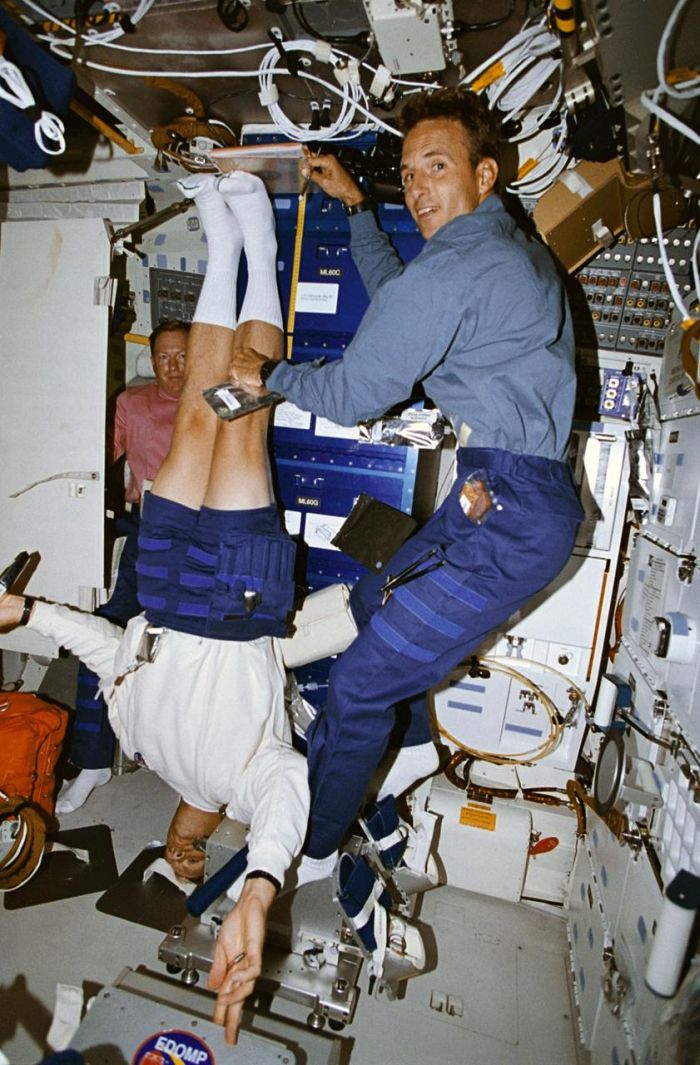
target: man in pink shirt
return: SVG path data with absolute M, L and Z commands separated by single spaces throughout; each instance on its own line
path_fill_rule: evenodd
M 151 360 L 155 380 L 143 385 L 128 388 L 117 398 L 113 442 L 113 461 L 126 455 L 129 468 L 129 477 L 125 492 L 126 503 L 140 504 L 143 480 L 152 482 L 169 449 L 177 404 L 183 386 L 186 342 L 190 324 L 177 321 L 165 321 L 155 328 L 150 338 Z
M 144 482 L 152 482 L 169 450 L 178 402 L 184 383 L 185 354 L 190 324 L 179 321 L 166 321 L 159 324 L 150 335 L 151 363 L 155 379 L 145 384 L 127 388 L 117 397 L 112 446 L 112 459 L 114 463 L 125 455 L 128 471 L 125 489 L 125 512 L 117 519 L 116 530 L 124 542 L 113 592 L 108 602 L 98 609 L 97 614 L 124 625 L 141 611 L 136 594 L 136 563 L 140 505 Z M 111 776 L 115 739 L 109 723 L 106 704 L 98 691 L 98 676 L 81 663 L 78 672 L 75 714 L 73 718 L 69 761 L 80 769 L 79 775 L 64 785 L 56 804 L 57 814 L 72 813 L 83 805 L 94 788 L 107 782 Z

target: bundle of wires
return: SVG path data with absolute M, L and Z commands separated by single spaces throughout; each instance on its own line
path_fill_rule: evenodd
M 649 113 L 695 143 L 700 145 L 700 134 L 661 104 L 661 97 L 667 96 L 683 102 L 700 96 L 700 71 L 682 71 L 680 77 L 670 80 L 666 68 L 670 44 L 681 17 L 690 0 L 678 0 L 667 22 L 659 42 L 656 67 L 659 84 L 654 90 L 641 92 L 640 100 Z M 653 210 L 660 256 L 666 279 L 673 299 L 682 317 L 684 327 L 688 328 L 698 322 L 698 315 L 691 313 L 684 300 L 672 271 L 663 237 L 662 208 L 660 195 L 655 191 L 653 198 Z M 695 238 L 691 259 L 696 298 L 700 297 L 700 272 L 698 266 L 698 255 L 700 251 L 700 230 Z
M 336 118 L 327 125 L 313 131 L 314 140 L 328 141 L 359 136 L 368 128 L 367 120 L 373 128 L 380 128 L 393 133 L 398 132 L 370 112 L 368 97 L 360 80 L 360 62 L 318 40 L 297 40 L 284 43 L 283 48 L 272 47 L 264 57 L 259 68 L 260 103 L 268 109 L 271 120 L 280 131 L 291 140 L 304 141 L 309 139 L 309 127 L 292 122 L 281 108 L 275 78 L 290 71 L 280 64 L 287 53 L 302 54 L 300 65 L 304 69 L 298 75 L 320 85 L 327 91 L 340 98 L 340 108 Z M 328 81 L 308 72 L 309 57 L 329 64 L 333 71 L 335 82 Z M 362 117 L 361 125 L 357 125 L 358 112 Z
M 120 25 L 103 31 L 90 30 L 83 32 L 81 39 L 85 44 L 107 46 L 126 52 L 138 54 L 197 56 L 227 56 L 265 50 L 265 54 L 257 70 L 150 70 L 121 68 L 85 59 L 82 64 L 91 69 L 129 77 L 208 78 L 259 78 L 261 104 L 269 110 L 271 120 L 280 131 L 291 140 L 306 141 L 310 135 L 309 126 L 292 123 L 281 107 L 279 91 L 275 82 L 278 77 L 292 75 L 322 87 L 325 95 L 340 98 L 340 108 L 337 117 L 327 125 L 313 131 L 314 140 L 330 140 L 360 136 L 368 128 L 385 130 L 398 136 L 398 131 L 371 113 L 368 94 L 361 84 L 360 68 L 367 65 L 317 39 L 286 41 L 275 46 L 257 45 L 211 50 L 144 48 L 116 43 L 115 38 L 123 33 Z M 66 24 L 64 34 L 47 33 L 39 36 L 56 55 L 71 59 L 70 49 L 76 42 L 76 32 Z M 311 60 L 331 66 L 334 78 L 325 79 L 310 71 Z M 21 0 L 25 5 L 45 18 L 56 22 L 55 17 L 34 0 Z M 131 21 L 137 23 L 152 6 L 154 0 L 142 0 Z M 294 57 L 293 69 L 284 62 Z
M 499 111 L 508 143 L 533 144 L 533 155 L 521 163 L 517 176 L 507 189 L 516 195 L 536 198 L 548 189 L 573 160 L 566 148 L 566 127 L 562 79 L 561 43 L 559 37 L 549 30 L 544 17 L 534 22 L 526 22 L 522 29 L 500 49 L 463 78 L 462 84 L 486 96 L 490 107 Z M 552 86 L 548 103 L 534 105 L 533 98 L 542 93 L 548 85 Z M 560 121 L 551 136 L 543 136 L 543 131 L 557 115 Z M 507 133 L 509 126 L 515 132 Z
M 84 27 L 81 36 L 83 42 L 90 45 L 105 45 L 110 44 L 126 32 L 120 22 L 116 22 L 108 28 Z M 75 34 L 70 26 L 65 25 L 66 32 L 69 36 L 63 39 L 57 38 L 51 33 L 37 34 L 37 39 L 45 41 L 51 45 L 71 43 L 75 42 Z M 129 20 L 132 26 L 138 23 L 152 7 L 156 0 L 139 0 L 138 7 Z M 52 14 L 32 0 L 21 0 L 27 7 L 39 14 L 45 21 L 61 23 L 56 15 Z M 104 11 L 112 14 L 120 12 L 120 6 L 117 0 L 109 0 L 104 5 Z

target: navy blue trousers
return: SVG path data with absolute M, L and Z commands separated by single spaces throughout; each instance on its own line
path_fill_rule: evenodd
M 309 774 L 312 803 L 307 855 L 322 858 L 337 848 L 356 814 L 397 722 L 396 704 L 402 704 L 406 714 L 401 741 L 405 747 L 429 742 L 432 736 L 425 692 L 441 681 L 492 632 L 553 579 L 569 559 L 582 513 L 568 464 L 491 449 L 459 449 L 458 475 L 450 495 L 423 528 L 400 548 L 381 574 L 367 574 L 354 588 L 351 603 L 360 630 L 354 642 L 330 670 L 328 705 L 314 722 L 309 737 Z M 458 497 L 467 475 L 480 470 L 501 505 L 480 525 L 468 520 Z M 436 551 L 418 570 L 439 561 L 442 565 L 395 589 L 383 606 L 381 586 L 389 575 L 396 575 L 432 549 Z
M 81 662 L 78 669 L 75 713 L 73 719 L 71 744 L 69 754 L 69 761 L 79 768 L 95 769 L 111 767 L 114 759 L 115 738 L 109 722 L 106 704 L 98 690 L 99 678 Z M 126 538 L 120 559 L 114 590 L 109 600 L 94 612 L 98 615 L 125 626 L 130 619 L 141 612 L 137 597 L 136 561 L 138 552 L 139 515 L 136 511 L 122 516 L 117 520 L 116 528 L 117 534 Z

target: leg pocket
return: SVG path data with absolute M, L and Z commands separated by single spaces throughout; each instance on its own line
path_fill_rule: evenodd
M 287 535 L 281 533 L 271 534 L 241 531 L 228 535 L 219 552 L 209 615 L 205 631 L 210 637 L 230 638 L 234 630 L 244 634 L 248 628 L 254 636 L 265 635 L 284 636 L 287 631 L 287 620 L 294 601 L 294 568 L 296 545 Z

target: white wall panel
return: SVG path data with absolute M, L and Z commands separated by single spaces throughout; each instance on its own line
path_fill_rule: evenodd
M 39 552 L 42 560 L 28 587 L 30 593 L 74 604 L 90 605 L 89 589 L 103 586 L 103 516 L 106 364 L 109 306 L 96 304 L 96 278 L 110 275 L 110 248 L 105 223 L 100 219 L 5 223 L 0 234 L 0 334 L 4 399 L 0 430 L 0 497 L 1 503 L 0 546 L 2 565 L 22 549 Z M 0 637 L 0 646 L 29 651 L 48 651 L 50 646 L 23 629 Z

